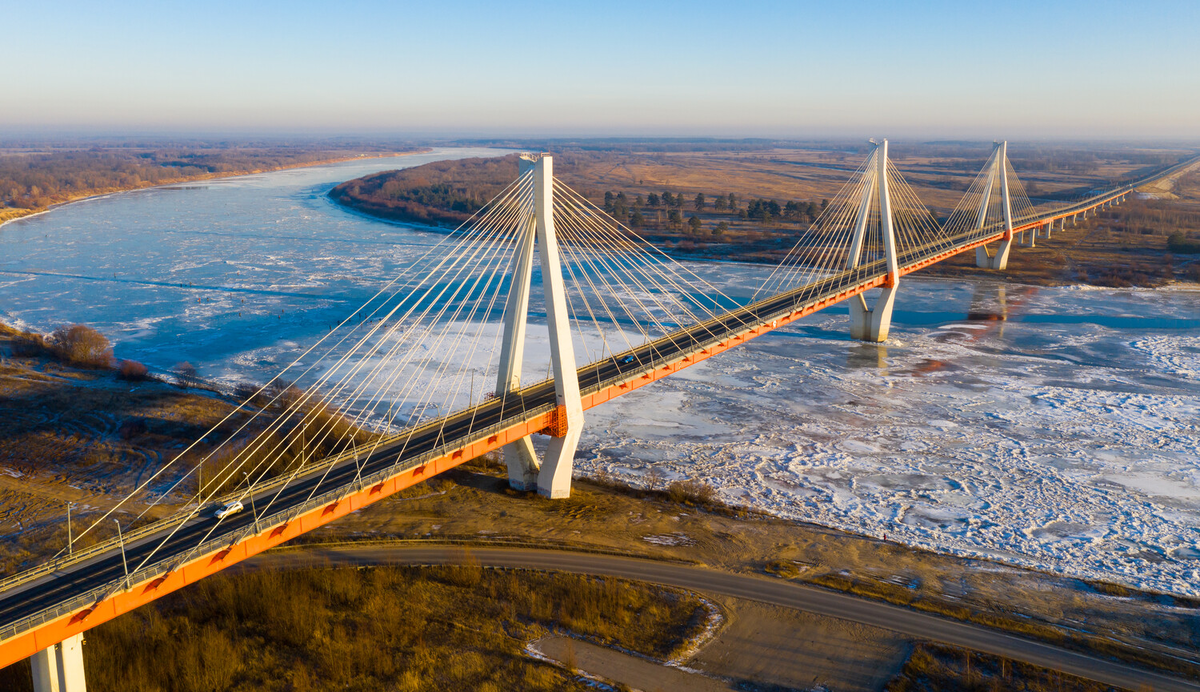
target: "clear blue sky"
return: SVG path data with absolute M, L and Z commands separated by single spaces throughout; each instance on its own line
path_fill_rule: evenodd
M 6 78 L 0 101 L 0 130 L 312 132 L 513 135 L 626 135 L 1161 138 L 1200 139 L 1200 2 L 1193 0 L 995 2 L 733 2 L 641 3 L 406 1 L 361 2 L 173 1 L 39 2 L 0 0 L 4 28 L 0 56 Z

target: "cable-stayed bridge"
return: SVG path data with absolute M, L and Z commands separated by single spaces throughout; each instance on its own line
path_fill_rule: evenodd
M 889 160 L 886 140 L 873 146 L 865 161 L 749 300 L 733 298 L 655 248 L 554 177 L 550 155 L 524 156 L 516 180 L 248 399 L 205 437 L 222 441 L 214 447 L 193 444 L 117 505 L 82 529 L 55 559 L 0 582 L 0 667 L 31 656 L 37 690 L 83 690 L 81 638 L 85 630 L 487 452 L 503 450 L 511 485 L 555 498 L 568 496 L 574 454 L 588 410 L 833 304 L 849 300 L 852 337 L 877 342 L 886 339 L 902 276 L 972 249 L 981 268 L 1003 271 L 1013 248 L 1125 198 L 1135 187 L 1193 164 L 1195 159 L 1073 204 L 1033 205 L 1007 158 L 1007 144 L 999 142 L 955 209 L 945 220 L 931 213 Z M 548 447 L 540 461 L 529 436 L 548 435 Z M 527 318 L 544 313 L 545 326 Z M 866 293 L 881 289 L 869 304 Z

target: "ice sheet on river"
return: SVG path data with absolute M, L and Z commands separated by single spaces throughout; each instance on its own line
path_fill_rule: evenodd
M 1200 572 L 1200 340 L 1194 334 L 1200 294 L 1180 292 L 1074 292 L 1067 289 L 1028 289 L 1008 321 L 949 321 L 935 325 L 937 313 L 911 314 L 883 347 L 847 341 L 845 316 L 816 316 L 799 330 L 769 336 L 657 385 L 658 391 L 637 392 L 589 414 L 591 454 L 581 467 L 616 474 L 643 474 L 648 460 L 677 474 L 707 479 L 730 501 L 766 508 L 780 514 L 961 554 L 993 557 L 1065 573 L 1106 578 L 1175 592 L 1198 593 Z M 949 282 L 909 282 L 906 305 L 940 305 L 937 295 L 963 288 Z M 1095 310 L 1096 323 L 1052 319 L 1055 310 Z M 1161 332 L 1150 337 L 1129 328 L 1131 321 Z M 998 290 L 983 284 L 975 294 Z

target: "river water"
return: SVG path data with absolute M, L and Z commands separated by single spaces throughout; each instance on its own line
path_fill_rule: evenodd
M 576 467 L 583 473 L 606 472 L 640 482 L 652 465 L 672 477 L 703 477 L 728 499 L 788 516 L 959 554 L 985 556 L 1073 575 L 1105 578 L 1178 593 L 1200 594 L 1200 291 L 1008 287 L 995 282 L 906 278 L 899 296 L 892 336 L 882 347 L 850 341 L 845 308 L 828 310 L 590 412 Z M 164 370 L 183 360 L 195 363 L 204 377 L 230 382 L 263 381 L 444 236 L 350 214 L 324 196 L 338 182 L 379 171 L 444 159 L 505 153 L 481 149 L 454 149 L 395 159 L 368 160 L 113 195 L 70 205 L 0 227 L 0 320 L 44 331 L 70 321 L 93 325 L 114 341 L 117 354 Z M 746 296 L 766 274 L 765 268 L 696 263 L 692 268 L 733 297 Z

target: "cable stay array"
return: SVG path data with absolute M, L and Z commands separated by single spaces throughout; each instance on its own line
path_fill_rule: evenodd
M 526 170 L 464 223 L 444 237 L 224 418 L 76 536 L 110 535 L 118 511 L 126 524 L 145 524 L 183 496 L 192 500 L 168 519 L 179 529 L 215 502 L 254 502 L 254 516 L 268 517 L 299 482 L 307 483 L 307 497 L 315 497 L 337 480 L 312 474 L 351 460 L 362 462 L 384 449 L 404 457 L 407 440 L 434 430 L 434 447 L 449 440 L 451 423 L 488 405 L 497 410 L 479 418 L 480 426 L 529 411 L 529 397 L 520 394 L 554 378 L 549 339 L 543 323 L 530 323 L 518 364 L 504 364 L 505 319 L 523 252 L 538 257 L 534 172 Z M 575 363 L 619 362 L 632 368 L 649 367 L 659 350 L 645 347 L 663 342 L 688 349 L 699 338 L 688 331 L 701 324 L 720 323 L 720 331 L 752 321 L 738 312 L 741 305 L 617 221 L 562 181 L 553 179 L 551 200 Z M 759 289 L 752 300 L 791 292 L 798 302 L 827 289 L 831 280 L 843 285 L 896 271 L 896 262 L 947 250 L 953 242 L 881 149 L 877 146 Z M 535 317 L 548 311 L 541 292 L 541 263 L 531 262 L 526 310 Z M 979 196 L 988 176 L 981 174 L 967 193 Z M 158 556 L 151 550 L 137 566 L 148 564 Z M 685 332 L 690 343 L 677 343 Z M 221 440 L 210 447 L 204 439 Z
M 764 298 L 787 292 L 798 292 L 801 300 L 827 290 L 831 282 L 841 285 L 857 284 L 885 274 L 898 274 L 910 261 L 948 250 L 954 245 L 951 239 L 887 156 L 885 143 L 876 147 L 794 245 L 757 291 L 754 298 Z
M 123 541 L 135 540 L 155 526 L 174 525 L 174 530 L 154 536 L 160 549 L 145 550 L 128 568 L 132 573 L 158 559 L 189 522 L 233 501 L 263 520 L 294 498 L 299 485 L 308 500 L 346 480 L 333 470 L 348 463 L 362 465 L 386 449 L 392 457 L 403 458 L 408 440 L 433 433 L 434 447 L 466 432 L 530 412 L 530 392 L 553 378 L 546 325 L 531 322 L 515 388 L 501 386 L 505 315 L 515 284 L 515 268 L 536 233 L 533 172 L 526 172 L 389 282 L 370 299 L 237 406 L 235 410 L 73 537 L 112 536 L 119 516 L 123 525 L 147 525 L 140 533 L 126 531 Z M 670 342 L 672 333 L 724 315 L 737 303 L 560 181 L 553 181 L 553 212 L 576 362 L 588 365 L 621 361 L 618 371 L 650 366 L 656 342 Z M 540 247 L 534 247 L 528 311 L 534 317 L 547 312 L 541 293 Z M 191 540 L 197 547 L 219 533 L 223 518 Z M 146 524 L 186 497 L 185 508 L 152 525 Z M 112 544 L 110 540 L 86 552 L 93 553 Z M 210 447 L 202 440 L 221 440 Z
M 991 237 L 1038 217 L 1042 213 L 1035 209 L 1006 155 L 1006 145 L 996 144 L 991 155 L 943 225 L 948 236 L 961 243 Z

